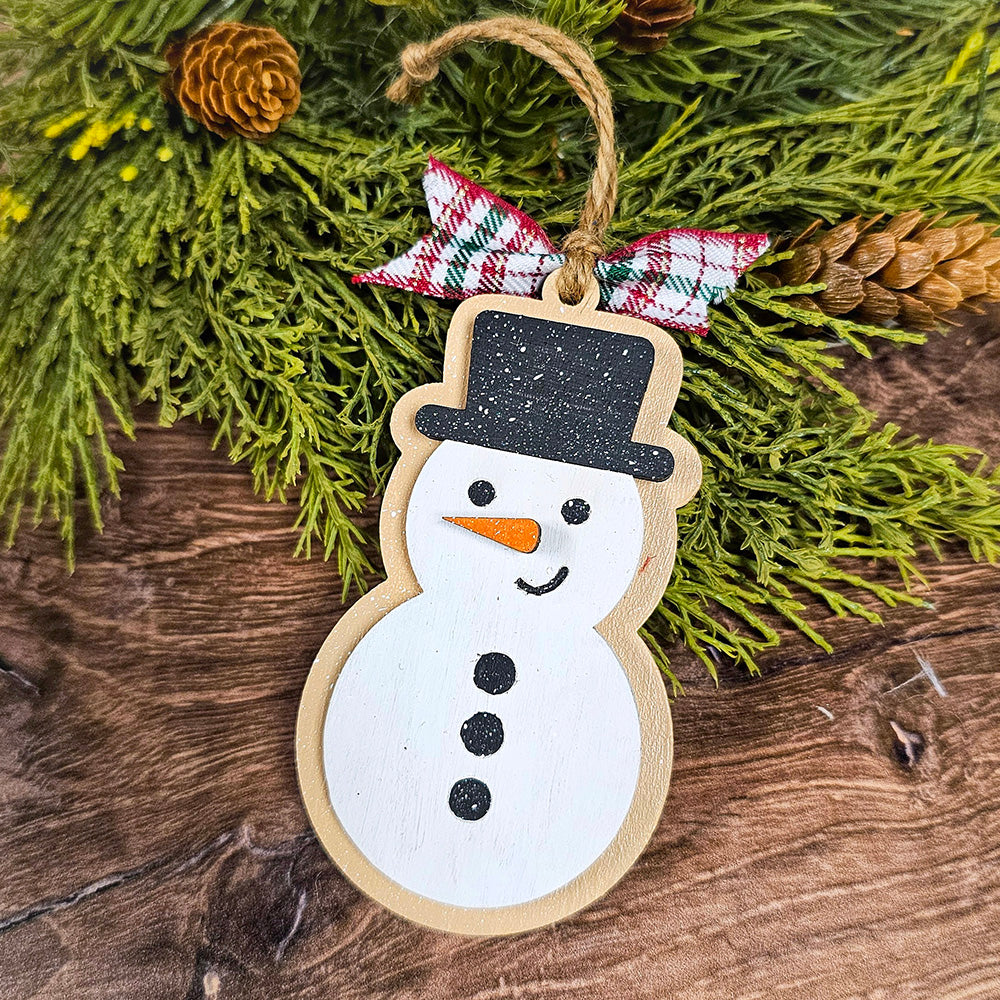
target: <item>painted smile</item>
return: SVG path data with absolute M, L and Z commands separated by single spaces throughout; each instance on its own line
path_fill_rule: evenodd
M 550 593 L 559 587 L 566 579 L 569 572 L 568 567 L 562 566 L 551 580 L 544 584 L 536 586 L 528 583 L 522 578 L 518 578 L 516 582 L 517 587 L 529 594 L 538 596 Z

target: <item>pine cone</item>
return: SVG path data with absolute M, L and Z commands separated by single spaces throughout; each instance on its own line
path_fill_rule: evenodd
M 882 217 L 852 219 L 818 236 L 819 220 L 780 249 L 795 249 L 794 256 L 778 263 L 767 278 L 772 285 L 826 284 L 826 290 L 788 300 L 795 305 L 832 316 L 842 316 L 877 325 L 897 324 L 908 329 L 927 331 L 958 322 L 948 315 L 959 309 L 982 312 L 982 303 L 1000 301 L 1000 238 L 992 237 L 997 227 L 978 223 L 974 215 L 945 226 L 937 226 L 944 214 L 928 218 L 919 209 L 891 218 L 879 229 L 874 228 Z
M 694 4 L 688 0 L 627 0 L 623 10 L 616 20 L 613 28 L 616 44 L 623 50 L 633 52 L 651 52 L 661 49 L 667 44 L 669 31 L 691 19 L 695 12 Z
M 274 29 L 233 22 L 221 22 L 209 26 L 183 41 L 170 46 L 164 55 L 171 72 L 165 82 L 166 88 L 186 114 L 213 132 L 225 137 L 237 134 L 256 141 L 267 140 L 281 123 L 291 117 L 299 107 L 301 78 L 296 50 Z

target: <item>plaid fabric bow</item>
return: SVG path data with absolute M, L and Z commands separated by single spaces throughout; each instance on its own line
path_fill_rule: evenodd
M 442 298 L 465 298 L 487 292 L 530 296 L 537 293 L 544 279 L 566 260 L 531 217 L 431 157 L 422 179 L 433 227 L 411 250 L 379 267 L 354 277 L 353 282 L 382 284 Z M 662 326 L 704 334 L 708 333 L 708 304 L 723 300 L 741 275 L 768 247 L 768 238 L 760 234 L 721 233 L 692 229 L 673 229 L 651 234 L 598 261 L 595 271 L 605 309 L 634 316 Z

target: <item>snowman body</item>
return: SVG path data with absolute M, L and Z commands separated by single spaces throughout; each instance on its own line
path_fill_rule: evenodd
M 643 538 L 643 517 L 635 482 L 627 475 L 448 441 L 438 446 L 417 477 L 405 517 L 409 557 L 423 592 L 390 612 L 367 633 L 346 660 L 330 698 L 323 734 L 324 768 L 330 800 L 347 835 L 372 864 L 400 887 L 442 904 L 473 908 L 515 906 L 551 893 L 580 875 L 603 854 L 620 829 L 632 804 L 640 767 L 641 737 L 635 696 L 619 657 L 595 627 L 623 596 L 637 569 Z M 538 546 L 531 552 L 520 551 L 457 522 L 499 523 L 530 519 L 539 525 Z

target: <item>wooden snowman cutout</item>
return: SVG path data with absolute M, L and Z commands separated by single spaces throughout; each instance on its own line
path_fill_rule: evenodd
M 388 579 L 346 612 L 322 647 L 306 682 L 296 731 L 298 772 L 306 808 L 324 848 L 354 884 L 392 911 L 429 927 L 469 934 L 514 934 L 561 919 L 603 895 L 633 864 L 654 831 L 667 795 L 672 759 L 672 724 L 662 676 L 637 631 L 656 607 L 671 573 L 676 547 L 676 512 L 699 488 L 702 467 L 692 446 L 667 427 L 683 374 L 680 350 L 665 330 L 635 318 L 598 311 L 596 282 L 577 306 L 564 303 L 555 291 L 558 272 L 546 280 L 541 301 L 506 295 L 477 295 L 457 307 L 447 337 L 444 381 L 407 392 L 394 409 L 390 429 L 401 454 L 386 490 L 379 524 Z

